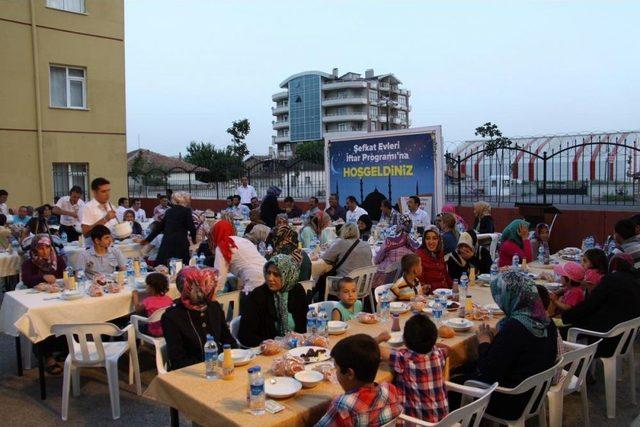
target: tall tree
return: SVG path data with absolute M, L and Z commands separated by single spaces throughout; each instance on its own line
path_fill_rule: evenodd
M 241 159 L 241 160 L 249 154 L 249 151 L 245 142 L 244 141 L 250 130 L 250 123 L 247 118 L 239 120 L 233 122 L 231 127 L 226 130 L 232 137 L 232 145 L 226 147 L 228 151 Z
M 504 156 L 504 152 L 503 148 L 508 148 L 513 143 L 508 137 L 504 137 L 496 124 L 488 122 L 483 125 L 475 129 L 475 134 L 484 138 L 490 138 L 485 144 L 486 153 L 487 156 L 494 156 L 499 149 L 500 151 L 500 156 L 497 160 L 500 175 L 506 172 L 503 170 Z M 492 162 L 489 162 L 490 176 L 493 174 L 493 166 Z M 515 165 L 511 165 L 512 170 Z
M 208 182 L 225 181 L 232 178 L 236 178 L 242 167 L 241 159 L 227 149 L 217 149 L 213 143 L 192 141 L 186 149 L 185 160 L 190 163 L 208 169 L 209 172 L 200 172 L 196 174 L 196 178 L 201 181 Z
M 303 160 L 312 163 L 319 164 L 323 164 L 324 160 L 324 142 L 325 141 L 321 140 L 316 141 L 309 141 L 295 145 L 295 158 Z

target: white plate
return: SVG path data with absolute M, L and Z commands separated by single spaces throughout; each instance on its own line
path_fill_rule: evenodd
M 451 306 L 455 303 L 458 304 L 457 302 L 451 300 L 447 300 L 445 309 L 449 308 Z M 434 306 L 436 302 L 435 300 L 430 300 L 427 305 L 428 305 L 428 307 L 432 309 Z M 458 307 L 459 309 L 459 306 Z
M 306 370 L 295 373 L 294 378 L 300 382 L 304 388 L 312 388 L 319 384 L 324 378 L 324 375 L 320 372 L 312 370 Z
M 301 357 L 311 349 L 318 350 L 324 350 L 324 353 L 321 353 L 319 356 L 310 358 L 302 358 L 305 362 L 305 364 L 309 363 L 320 362 L 325 361 L 330 359 L 330 350 L 322 347 L 312 346 L 302 346 L 290 350 L 286 353 L 292 356 Z
M 469 330 L 473 326 L 473 322 L 469 320 L 461 318 L 452 318 L 444 321 L 443 324 L 452 328 L 456 331 L 461 332 Z
M 561 289 L 563 285 L 559 283 L 554 282 L 550 282 L 543 285 L 547 290 L 551 291 L 555 291 Z
M 477 276 L 477 280 L 485 282 L 490 282 L 491 280 L 491 275 L 489 274 L 481 274 Z
M 503 312 L 496 303 L 489 303 L 491 304 L 486 304 L 482 307 L 486 310 L 491 312 L 495 314 L 499 314 L 503 313 Z
M 391 302 L 390 305 L 390 312 L 392 313 L 396 313 L 401 314 L 406 312 L 410 310 L 410 306 L 408 303 L 400 302 Z
M 239 349 L 231 349 L 232 357 L 235 366 L 243 366 L 247 364 L 253 360 L 254 356 L 251 350 Z M 222 363 L 224 359 L 224 353 L 220 353 L 218 357 L 218 361 Z
M 302 384 L 296 379 L 288 377 L 272 377 L 274 378 L 265 379 L 265 392 L 267 396 L 278 399 L 282 399 L 290 397 L 294 395 L 302 388 Z
M 64 300 L 73 300 L 78 299 L 83 297 L 85 295 L 81 292 L 79 291 L 67 292 L 69 291 L 64 291 L 60 294 L 60 298 Z
M 327 330 L 330 335 L 338 335 L 342 334 L 346 332 L 349 326 L 348 323 L 341 321 L 329 321 Z
M 394 332 L 390 333 L 391 337 L 388 341 L 389 344 L 393 346 L 398 346 L 403 344 L 403 337 L 402 332 Z
M 453 291 L 451 289 L 445 288 L 441 288 L 434 290 L 433 293 L 435 295 L 446 297 L 452 296 L 453 295 Z

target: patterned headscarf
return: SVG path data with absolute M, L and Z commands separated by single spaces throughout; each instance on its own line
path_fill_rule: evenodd
M 399 215 L 399 222 L 395 227 L 396 235 L 385 239 L 385 246 L 387 250 L 393 250 L 402 247 L 407 247 L 415 251 L 419 247 L 419 243 L 412 239 L 408 233 L 411 231 L 412 225 L 412 221 L 409 215 L 405 214 Z
M 302 251 L 298 247 L 298 235 L 295 229 L 288 225 L 278 225 L 273 231 L 273 235 L 272 239 L 274 250 L 273 255 L 283 254 L 292 256 L 295 262 L 300 266 L 303 258 Z
M 538 223 L 535 228 L 534 235 L 534 237 L 536 240 L 540 240 L 540 235 L 541 231 L 545 228 L 549 231 L 549 225 L 545 223 Z
M 32 262 L 39 270 L 41 272 L 46 274 L 55 272 L 57 269 L 57 255 L 55 250 L 53 247 L 51 237 L 46 234 L 38 234 L 32 239 L 30 251 L 30 257 Z M 44 246 L 50 247 L 49 256 L 45 258 L 38 256 L 37 249 Z
M 504 242 L 510 240 L 514 242 L 521 248 L 523 248 L 523 242 L 518 232 L 519 226 L 524 225 L 529 226 L 529 223 L 524 220 L 520 219 L 514 220 L 504 229 L 500 238 L 500 242 Z
M 232 248 L 237 248 L 237 246 L 231 237 L 234 235 L 234 227 L 228 220 L 220 220 L 214 224 L 213 228 L 210 234 L 209 239 L 221 252 L 226 261 L 230 262 L 233 254 L 232 252 Z
M 201 311 L 206 310 L 208 302 L 215 293 L 218 283 L 218 271 L 212 268 L 184 267 L 178 274 L 176 278 L 176 285 L 181 294 L 180 299 L 184 306 L 190 310 Z
M 397 235 L 400 235 L 402 231 L 403 232 L 407 232 L 407 233 L 411 232 L 412 226 L 412 220 L 410 216 L 406 214 L 402 214 L 399 216 L 397 228 L 396 226 Z
M 266 278 L 267 270 L 270 265 L 275 265 L 281 275 L 282 287 L 279 291 L 274 293 L 277 314 L 279 318 L 278 323 L 280 335 L 284 335 L 290 331 L 288 323 L 288 292 L 296 285 L 298 278 L 298 265 L 295 261 L 292 256 L 284 254 L 279 254 L 272 257 L 264 266 L 264 273 Z
M 267 195 L 272 195 L 277 197 L 281 194 L 282 190 L 278 187 L 276 186 L 272 186 L 268 188 L 266 192 Z
M 443 241 L 441 236 L 440 231 L 436 226 L 431 225 L 426 227 L 425 226 L 425 230 L 423 234 L 423 240 L 421 246 L 425 251 L 425 252 L 433 257 L 439 257 L 444 255 L 443 252 L 444 251 L 443 246 Z M 438 240 L 438 245 L 435 251 L 431 252 L 427 247 L 426 242 L 426 237 L 427 233 L 433 233 L 437 236 Z
M 499 275 L 491 284 L 491 289 L 492 295 L 496 303 L 505 314 L 504 318 L 497 323 L 498 331 L 508 319 L 512 318 L 518 321 L 530 332 L 537 338 L 547 337 L 547 330 L 550 320 L 544 307 L 534 283 L 528 276 L 515 271 L 508 271 Z
M 319 236 L 323 230 L 327 227 L 328 222 L 330 222 L 330 215 L 323 211 L 318 212 L 310 218 L 310 224 L 314 231 Z

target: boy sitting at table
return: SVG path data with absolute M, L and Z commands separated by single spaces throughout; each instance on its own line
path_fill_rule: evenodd
M 414 253 L 410 253 L 403 256 L 401 260 L 401 266 L 403 274 L 392 286 L 390 289 L 396 297 L 397 300 L 408 301 L 413 297 L 420 293 L 421 285 L 418 278 L 422 275 L 422 265 L 420 257 Z
M 337 379 L 345 393 L 332 401 L 326 413 L 316 425 L 316 427 L 335 426 L 381 426 L 398 417 L 403 410 L 396 389 L 392 384 L 386 383 L 378 384 L 374 382 L 380 362 L 380 351 L 377 342 L 371 337 L 365 334 L 357 334 L 340 340 L 333 348 L 331 352 L 336 368 Z
M 434 423 L 438 422 L 448 414 L 448 400 L 445 385 L 445 367 L 447 354 L 446 349 L 436 346 L 438 334 L 437 328 L 429 318 L 423 315 L 414 315 L 404 325 L 403 338 L 406 348 L 394 349 L 387 347 L 380 347 L 381 358 L 388 361 L 394 376 L 393 383 L 398 391 L 404 410 L 404 414 L 426 421 Z M 383 332 L 376 339 L 377 343 L 389 340 L 391 335 L 387 332 Z
M 332 320 L 339 321 L 348 321 L 354 319 L 362 310 L 362 302 L 357 299 L 357 288 L 356 281 L 352 278 L 348 276 L 345 276 L 338 281 L 339 301 L 335 308 L 332 311 Z

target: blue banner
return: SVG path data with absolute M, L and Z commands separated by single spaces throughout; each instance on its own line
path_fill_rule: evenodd
M 376 190 L 394 203 L 401 197 L 419 194 L 433 194 L 435 186 L 434 140 L 432 132 L 415 134 L 330 141 L 328 147 L 329 187 L 330 193 L 338 193 L 341 204 L 344 204 L 346 197 L 352 195 L 361 203 Z

